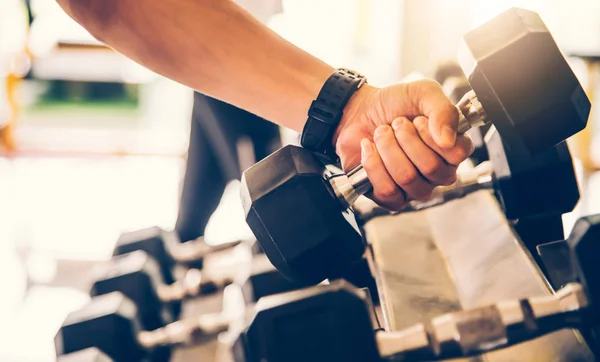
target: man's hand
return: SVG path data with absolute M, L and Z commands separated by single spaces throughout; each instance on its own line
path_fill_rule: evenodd
M 466 135 L 457 135 L 458 109 L 446 98 L 439 83 L 429 80 L 421 80 L 415 82 L 397 85 L 381 89 L 366 85 L 355 93 L 348 104 L 333 140 L 337 153 L 341 159 L 343 169 L 348 170 L 361 162 L 373 187 L 371 198 L 380 205 L 392 210 L 401 210 L 409 200 L 423 200 L 429 198 L 434 187 L 441 185 L 449 185 L 455 182 L 457 166 L 473 152 L 472 141 Z

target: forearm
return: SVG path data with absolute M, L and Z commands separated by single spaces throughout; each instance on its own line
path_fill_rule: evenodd
M 96 37 L 119 52 L 156 72 L 215 98 L 228 102 L 276 123 L 300 132 L 307 118 L 306 112 L 333 68 L 291 44 L 260 23 L 230 0 L 57 0 L 70 15 Z

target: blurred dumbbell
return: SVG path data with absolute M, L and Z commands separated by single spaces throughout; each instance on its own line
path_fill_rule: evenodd
M 336 360 L 379 361 L 383 360 L 424 361 L 468 357 L 507 347 L 563 329 L 579 328 L 590 346 L 597 346 L 600 321 L 600 214 L 581 218 L 576 223 L 570 236 L 564 243 L 568 249 L 568 262 L 571 266 L 573 276 L 552 296 L 533 297 L 522 300 L 504 300 L 492 305 L 446 314 L 435 318 L 427 323 L 422 323 L 400 331 L 388 332 L 374 330 L 372 323 L 372 307 L 364 294 L 349 284 L 342 281 L 264 298 L 256 305 L 256 312 L 249 326 L 241 333 L 235 346 L 236 362 L 282 361 L 289 362 L 310 360 L 314 362 Z
M 252 240 L 238 240 L 214 245 L 210 245 L 206 243 L 203 237 L 182 243 L 175 231 L 168 231 L 158 227 L 149 227 L 149 228 L 128 232 L 122 233 L 117 241 L 112 255 L 117 256 L 138 250 L 142 250 L 152 256 L 158 263 L 163 280 L 167 284 L 171 284 L 176 283 L 181 273 L 185 273 L 186 268 L 192 268 L 199 269 L 203 268 L 205 259 L 211 255 L 216 253 L 228 251 L 243 243 L 247 244 L 252 246 L 254 252 L 256 243 Z M 179 315 L 181 311 L 179 304 L 172 304 L 175 315 Z
M 158 261 L 164 280 L 168 285 L 176 281 L 174 269 L 179 264 L 185 266 L 197 268 L 202 268 L 204 259 L 207 255 L 221 251 L 230 249 L 240 244 L 242 241 L 236 241 L 215 245 L 208 245 L 202 237 L 186 242 L 182 242 L 175 231 L 168 231 L 156 226 L 121 234 L 115 245 L 113 255 L 119 255 L 138 250 L 142 250 L 149 254 Z
M 90 303 L 78 310 L 69 314 L 55 337 L 55 345 L 57 356 L 65 355 L 93 347 L 100 350 L 116 362 L 136 362 L 141 361 L 166 362 L 170 360 L 173 348 L 197 345 L 216 336 L 227 329 L 229 317 L 225 314 L 210 314 L 202 315 L 192 319 L 180 320 L 158 329 L 151 331 L 146 331 L 142 329 L 135 304 L 121 293 L 114 292 L 91 298 Z
M 437 81 L 442 87 L 447 97 L 454 103 L 458 103 L 465 94 L 472 90 L 468 80 L 465 75 L 461 67 L 457 62 L 451 61 L 440 63 L 435 70 L 432 78 Z
M 57 362 L 113 362 L 112 360 L 99 350 L 96 348 L 87 348 L 87 349 L 75 352 L 60 356 L 57 360 Z
M 471 86 L 460 65 L 456 62 L 452 61 L 448 61 L 440 64 L 435 71 L 433 77 L 442 87 L 447 97 L 454 103 L 459 103 L 463 96 L 472 90 Z M 473 143 L 474 149 L 473 153 L 469 157 L 473 162 L 476 165 L 489 159 L 484 142 L 484 138 L 491 125 L 488 124 L 469 129 L 466 133 L 471 139 Z
M 496 173 L 497 185 L 507 180 L 529 185 L 528 177 L 537 175 L 519 171 L 518 178 L 514 177 L 513 166 L 522 171 L 530 164 L 548 158 L 548 151 L 565 155 L 564 151 L 548 150 L 554 146 L 564 150 L 566 146 L 555 146 L 585 127 L 590 112 L 590 104 L 578 81 L 539 16 L 533 12 L 513 8 L 468 33 L 465 37 L 472 63 L 462 65 L 473 91 L 466 94 L 458 104 L 460 117 L 459 131 L 463 132 L 473 127 L 493 123 L 499 136 L 493 147 L 488 143 L 492 165 L 506 157 L 501 151 L 510 148 L 511 162 L 503 161 L 510 166 Z M 286 277 L 317 282 L 334 275 L 341 276 L 360 259 L 365 249 L 364 243 L 353 221 L 352 206 L 356 199 L 371 189 L 366 173 L 360 165 L 345 174 L 332 175 L 309 151 L 293 146 L 286 146 L 244 172 L 242 186 L 242 196 L 247 223 L 271 261 Z M 551 192 L 537 200 L 531 207 L 538 208 L 564 190 L 551 188 Z M 508 198 L 503 190 L 502 201 L 507 210 L 509 202 L 519 202 L 519 198 Z M 568 188 L 566 198 L 572 198 L 574 191 Z
M 189 269 L 184 278 L 168 286 L 162 278 L 158 264 L 152 257 L 140 250 L 114 257 L 108 264 L 103 266 L 95 277 L 95 281 L 91 289 L 91 295 L 96 296 L 118 291 L 124 294 L 136 305 L 142 329 L 153 330 L 178 320 L 182 300 L 204 296 L 221 290 L 226 286 L 234 282 L 242 288 L 245 300 L 249 304 L 254 303 L 263 296 L 288 291 L 308 286 L 305 284 L 295 283 L 283 277 L 272 265 L 264 254 L 245 259 L 241 257 L 238 262 L 230 268 L 217 275 L 206 273 L 197 269 Z

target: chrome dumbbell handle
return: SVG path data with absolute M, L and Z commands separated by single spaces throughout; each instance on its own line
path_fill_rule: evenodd
M 139 333 L 138 338 L 140 345 L 146 348 L 151 349 L 163 346 L 192 346 L 200 344 L 215 337 L 228 329 L 230 322 L 228 316 L 218 313 L 213 314 L 206 314 L 193 318 L 179 320 L 168 325 L 152 331 L 143 331 Z
M 338 200 L 343 208 L 349 208 L 358 198 L 371 190 L 372 186 L 364 169 L 361 163 L 344 174 L 336 175 L 330 178 L 330 182 Z M 474 92 L 470 91 L 464 95 L 457 105 L 459 116 L 458 133 L 462 134 L 474 127 L 482 126 L 488 122 L 486 114 L 482 106 Z
M 159 285 L 157 289 L 158 296 L 162 302 L 172 302 L 181 301 L 187 298 L 193 298 L 198 296 L 211 294 L 222 289 L 228 285 L 233 283 L 233 279 L 235 274 L 235 270 L 217 275 L 209 275 L 197 269 L 189 269 L 183 278 L 170 285 Z

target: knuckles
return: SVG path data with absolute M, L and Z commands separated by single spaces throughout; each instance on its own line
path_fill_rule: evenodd
M 391 184 L 384 184 L 386 185 L 382 185 L 377 188 L 377 194 L 384 198 L 388 199 L 390 198 L 394 198 L 398 196 L 400 192 L 399 188 L 395 185 Z
M 458 165 L 467 159 L 472 153 L 474 148 L 471 140 L 467 138 L 463 138 L 460 143 L 457 144 L 453 149 L 446 152 L 446 159 L 450 164 L 454 165 Z
M 423 188 L 418 191 L 419 192 L 414 192 L 410 194 L 411 199 L 418 201 L 426 201 L 432 198 L 433 187 L 430 188 Z
M 420 170 L 423 175 L 428 179 L 434 181 L 438 180 L 441 172 L 443 173 L 446 166 L 438 159 L 433 159 L 423 164 Z
M 458 179 L 456 172 L 455 172 L 443 180 L 440 184 L 440 185 L 445 186 L 450 186 L 455 183 Z
M 393 177 L 397 184 L 401 186 L 407 186 L 413 183 L 419 179 L 419 174 L 414 167 L 406 167 L 401 170 L 394 172 Z

